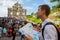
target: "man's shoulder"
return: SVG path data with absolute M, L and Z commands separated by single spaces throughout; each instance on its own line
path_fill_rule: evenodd
M 55 26 L 50 24 L 51 25 L 46 25 L 45 29 L 46 28 L 55 28 Z
M 54 25 L 46 25 L 45 30 L 50 31 L 56 31 L 56 29 Z
M 52 28 L 53 26 L 55 28 L 56 27 L 54 23 L 51 21 L 47 22 L 46 23 L 44 26 L 47 26 Z

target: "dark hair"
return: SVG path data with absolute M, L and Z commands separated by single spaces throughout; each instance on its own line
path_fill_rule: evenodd
M 8 28 L 11 29 L 11 27 Z
M 37 26 L 37 24 L 33 24 L 33 26 Z
M 45 10 L 46 14 L 46 16 L 48 16 L 50 12 L 50 7 L 48 5 L 44 4 L 45 5 L 41 5 L 38 7 L 42 9 L 40 10 Z
M 26 21 L 24 22 L 25 26 L 28 22 Z
M 42 28 L 42 24 L 40 24 L 39 27 Z
M 13 23 L 12 26 L 16 25 L 16 23 Z
M 19 25 L 22 25 L 20 22 Z

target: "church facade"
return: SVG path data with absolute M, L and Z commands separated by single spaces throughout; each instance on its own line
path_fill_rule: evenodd
M 26 17 L 26 9 L 25 9 L 20 5 L 22 4 L 19 4 L 18 2 L 16 3 L 11 7 L 13 8 L 8 8 L 8 17 L 11 18 L 23 19 L 27 18 Z

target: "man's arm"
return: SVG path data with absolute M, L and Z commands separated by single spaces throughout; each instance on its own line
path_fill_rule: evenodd
M 57 32 L 54 26 L 52 25 L 46 25 L 45 29 L 44 30 L 44 39 L 47 40 L 57 40 L 57 36 L 58 38 L 57 33 Z

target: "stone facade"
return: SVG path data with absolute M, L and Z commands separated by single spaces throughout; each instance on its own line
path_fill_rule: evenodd
M 13 18 L 21 19 L 25 19 L 26 17 L 26 9 L 23 9 L 21 5 L 22 4 L 19 4 L 18 2 L 16 3 L 11 7 L 13 8 L 8 8 L 8 17 Z

